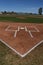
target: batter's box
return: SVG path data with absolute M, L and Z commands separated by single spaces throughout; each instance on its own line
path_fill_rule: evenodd
M 17 27 L 8 25 L 5 30 L 6 31 L 13 31 L 17 30 Z
M 35 26 L 31 26 L 27 27 L 27 30 L 30 30 L 32 32 L 40 32 L 38 28 Z

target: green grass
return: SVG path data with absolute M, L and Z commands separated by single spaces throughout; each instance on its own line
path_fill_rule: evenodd
M 13 16 L 0 16 L 0 21 L 5 21 L 16 22 L 28 23 L 43 23 L 43 18 L 36 18 L 32 17 L 34 18 L 30 17 L 26 17 L 23 19 L 18 18 Z
M 25 21 L 29 22 L 30 23 L 43 23 L 43 18 L 34 18 L 28 17 L 28 19 L 27 17 Z
M 14 17 L 0 17 L 0 20 L 3 20 L 1 21 L 5 20 L 15 22 L 20 22 L 21 20 L 21 19 Z
M 0 65 L 43 65 L 43 43 L 36 48 L 24 58 L 19 57 L 17 54 L 13 52 L 6 46 L 1 42 L 0 43 Z

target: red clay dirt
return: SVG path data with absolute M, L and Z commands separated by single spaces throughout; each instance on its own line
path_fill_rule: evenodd
M 19 52 L 20 54 L 22 54 L 22 55 L 29 51 L 31 48 L 34 47 L 36 44 L 39 43 L 40 41 L 43 40 L 43 24 L 35 24 L 35 23 L 6 23 L 6 22 L 0 22 L 0 39 L 2 39 L 3 41 L 6 42 L 6 44 L 7 44 L 12 47 L 13 49 L 15 49 L 17 52 Z M 5 31 L 8 28 L 8 30 L 17 30 L 19 25 L 20 27 L 25 27 L 26 25 L 28 31 L 30 30 L 32 35 L 33 35 L 33 38 L 30 36 L 29 32 L 26 31 L 24 29 L 22 30 L 21 28 L 20 31 L 18 31 L 16 37 L 14 37 L 15 31 Z M 36 27 L 39 31 L 38 33 L 37 30 L 35 28 Z M 32 31 L 34 31 L 32 32 Z M 9 27 L 9 28 L 8 27 Z M 35 32 L 34 32 L 35 31 Z

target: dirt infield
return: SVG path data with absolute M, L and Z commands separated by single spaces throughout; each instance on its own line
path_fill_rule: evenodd
M 43 24 L 39 24 L 29 23 L 6 23 L 0 22 L 0 41 L 1 41 L 10 48 L 14 51 L 19 55 L 22 57 L 24 57 L 25 56 L 37 46 L 43 42 Z

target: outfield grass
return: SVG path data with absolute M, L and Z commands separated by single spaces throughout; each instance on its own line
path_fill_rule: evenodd
M 36 48 L 24 58 L 19 57 L 17 54 L 13 52 L 6 46 L 1 42 L 0 43 L 0 65 L 43 65 L 43 43 Z
M 43 23 L 43 18 L 33 17 L 26 17 L 26 15 L 24 19 L 22 19 L 12 16 L 0 16 L 0 21 L 6 21 L 10 22 L 8 21 L 13 22 L 17 22 L 28 23 Z

